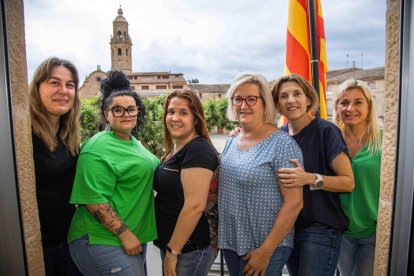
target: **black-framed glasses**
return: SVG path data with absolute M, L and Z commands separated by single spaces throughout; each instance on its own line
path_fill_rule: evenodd
M 243 98 L 239 96 L 234 96 L 231 98 L 232 100 L 233 105 L 237 106 L 241 106 L 244 100 L 248 106 L 253 106 L 257 103 L 257 99 L 261 98 L 263 97 L 257 96 L 248 96 L 245 98 Z
M 124 116 L 125 112 L 127 112 L 129 116 L 130 116 L 134 117 L 138 115 L 139 109 L 137 106 L 130 106 L 126 108 L 125 108 L 121 106 L 115 106 L 110 109 L 107 109 L 111 111 L 114 117 L 120 117 Z

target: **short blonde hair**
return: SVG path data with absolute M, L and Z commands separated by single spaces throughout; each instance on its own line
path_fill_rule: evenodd
M 346 131 L 346 127 L 344 123 L 337 112 L 338 103 L 343 96 L 345 92 L 351 89 L 359 89 L 364 95 L 368 103 L 369 107 L 368 118 L 367 116 L 368 124 L 366 132 L 368 137 L 367 141 L 368 151 L 372 154 L 377 151 L 381 149 L 382 139 L 381 135 L 381 131 L 379 127 L 377 122 L 377 118 L 376 109 L 374 104 L 371 90 L 367 84 L 360 80 L 350 79 L 343 82 L 338 88 L 335 94 L 334 99 L 334 105 L 333 116 L 335 124 L 340 128 L 343 133 L 347 132 Z
M 310 101 L 311 104 L 307 107 L 307 112 L 316 112 L 319 106 L 319 99 L 316 91 L 312 85 L 306 80 L 304 78 L 297 74 L 291 74 L 289 75 L 283 76 L 276 80 L 273 85 L 271 89 L 271 91 L 273 98 L 274 103 L 277 107 L 278 103 L 278 98 L 280 93 L 280 89 L 283 83 L 290 82 L 294 82 L 298 84 L 303 90 L 306 96 Z
M 227 112 L 227 117 L 233 121 L 237 121 L 237 116 L 235 112 L 233 107 L 232 98 L 234 94 L 236 89 L 242 85 L 248 83 L 256 84 L 259 88 L 260 95 L 264 103 L 265 109 L 265 122 L 275 123 L 276 119 L 276 110 L 274 106 L 272 96 L 270 90 L 269 83 L 263 75 L 255 73 L 244 72 L 237 75 L 232 82 L 230 87 L 227 92 L 228 105 Z

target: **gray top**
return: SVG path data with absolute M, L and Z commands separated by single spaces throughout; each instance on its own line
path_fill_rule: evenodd
M 272 228 L 278 213 L 283 203 L 283 199 L 279 188 L 276 170 L 295 166 L 288 160 L 297 158 L 302 165 L 303 159 L 300 148 L 290 136 L 283 131 L 275 131 L 263 141 L 244 151 L 239 150 L 237 145 L 238 136 L 229 138 L 221 156 L 221 166 L 219 176 L 219 248 L 235 251 L 240 256 L 245 254 L 261 245 Z M 293 247 L 294 230 L 292 229 L 279 246 Z

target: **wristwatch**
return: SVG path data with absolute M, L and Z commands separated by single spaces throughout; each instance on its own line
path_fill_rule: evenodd
M 166 247 L 166 251 L 167 251 L 171 254 L 175 256 L 177 256 L 181 254 L 181 252 L 178 252 L 174 250 L 167 244 Z
M 310 189 L 311 191 L 318 190 L 322 189 L 322 188 L 324 184 L 322 176 L 319 174 L 315 173 L 316 179 L 314 183 L 312 184 L 314 185 L 310 185 Z

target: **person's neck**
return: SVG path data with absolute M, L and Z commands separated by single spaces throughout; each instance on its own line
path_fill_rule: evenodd
M 56 136 L 59 129 L 60 120 L 60 116 L 56 117 L 57 116 L 49 116 L 50 121 L 51 123 L 53 134 Z
M 360 125 L 346 126 L 345 125 L 344 131 L 344 135 L 345 141 L 347 145 L 355 145 L 357 144 L 361 146 L 365 145 L 367 137 L 366 135 L 367 133 L 367 129 L 368 125 L 366 124 L 358 124 Z
M 244 125 L 242 125 L 241 135 L 245 138 L 261 138 L 269 133 L 269 131 L 277 130 L 277 127 L 270 123 L 266 122 L 261 122 L 263 123 Z
M 174 145 L 173 154 L 175 154 L 177 152 L 188 143 L 198 136 L 195 132 L 193 133 L 187 137 L 183 139 L 174 139 Z
M 288 123 L 289 134 L 291 135 L 295 135 L 297 134 L 304 128 L 312 122 L 312 120 L 316 117 L 314 117 L 307 113 L 303 116 L 295 120 L 290 120 Z
M 129 133 L 124 133 L 116 131 L 113 130 L 114 134 L 120 138 L 122 140 L 128 141 L 132 138 L 130 136 L 132 135 Z

